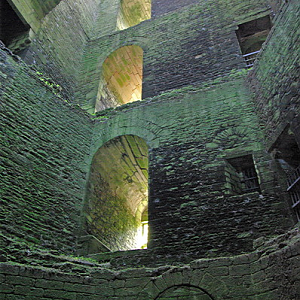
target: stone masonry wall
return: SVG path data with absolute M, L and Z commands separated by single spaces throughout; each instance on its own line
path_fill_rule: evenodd
M 36 66 L 42 72 L 46 74 L 62 86 L 64 96 L 72 99 L 75 88 L 77 84 L 83 53 L 87 40 L 93 36 L 93 28 L 98 16 L 99 10 L 99 1 L 91 0 L 67 0 L 62 1 L 45 16 L 41 21 L 40 28 L 32 38 L 32 42 L 24 60 L 28 63 Z M 30 10 L 23 15 L 26 17 L 26 13 L 30 14 Z
M 265 127 L 267 149 L 272 145 L 283 130 L 289 123 L 295 128 L 299 127 L 300 123 L 299 119 L 300 83 L 300 69 L 299 60 L 300 54 L 298 29 L 300 25 L 299 15 L 300 13 L 300 6 L 298 1 L 290 1 L 283 5 L 270 35 L 270 38 L 259 57 L 259 60 L 249 75 L 249 81 L 254 93 L 257 112 L 260 117 L 261 122 Z M 297 129 L 297 136 L 299 140 L 299 132 Z
M 112 111 L 104 111 L 98 115 L 99 121 L 95 124 L 91 153 L 91 158 L 104 143 L 117 136 L 128 134 L 140 136 L 145 140 L 149 147 L 149 204 L 150 240 L 148 248 L 178 253 L 193 251 L 199 255 L 222 255 L 230 253 L 238 254 L 251 249 L 253 239 L 281 232 L 291 224 L 285 202 L 274 171 L 271 167 L 271 157 L 263 151 L 262 137 L 249 95 L 249 91 L 245 88 L 241 74 L 237 72 L 223 78 L 223 83 L 219 80 L 203 86 L 187 88 L 173 91 L 147 101 L 131 103 Z M 226 193 L 225 160 L 230 157 L 237 157 L 252 153 L 263 195 L 256 193 L 237 196 Z
M 0 111 L 1 135 L 1 157 L 0 164 L 1 176 L 0 181 L 1 221 L 2 232 L 0 240 L 1 250 L 1 259 L 15 259 L 23 251 L 27 251 L 31 247 L 39 247 L 69 252 L 75 250 L 75 232 L 78 222 L 78 206 L 82 202 L 87 168 L 84 159 L 88 155 L 91 136 L 92 123 L 87 115 L 77 107 L 73 107 L 57 94 L 56 85 L 47 81 L 39 74 L 20 61 L 14 62 L 9 50 L 5 49 L 0 51 L 0 92 L 1 96 Z
M 237 300 L 278 300 L 282 299 L 297 300 L 300 296 L 300 263 L 300 250 L 299 229 L 296 229 L 272 241 L 258 242 L 256 251 L 243 255 L 224 258 L 208 259 L 199 259 L 185 265 L 153 267 L 142 266 L 134 268 L 127 268 L 123 265 L 117 270 L 102 267 L 96 263 L 71 259 L 68 264 L 57 265 L 50 268 L 42 268 L 18 264 L 0 263 L 0 271 L 1 299 L 6 300 L 16 299 L 21 300 L 48 300 L 53 299 L 60 300 L 67 299 L 71 300 L 132 299 L 172 299 L 176 296 L 185 296 L 185 299 L 191 299 L 192 295 L 186 289 L 191 288 L 201 290 L 207 297 L 201 296 L 192 299 Z
M 231 70 L 245 68 L 245 63 L 242 57 L 235 32 L 238 24 L 269 14 L 270 10 L 264 1 L 231 1 L 230 5 L 221 1 L 202 1 L 198 4 L 189 6 L 179 12 L 173 12 L 152 20 L 146 21 L 138 25 L 119 32 L 90 41 L 85 52 L 84 63 L 81 72 L 81 83 L 77 91 L 78 100 L 85 109 L 94 110 L 102 71 L 102 64 L 109 54 L 121 47 L 127 45 L 136 45 L 142 47 L 144 51 L 143 76 L 143 99 L 157 95 L 165 91 L 196 83 L 203 82 L 230 73 Z
M 151 1 L 152 9 L 152 18 L 163 15 L 168 13 L 182 8 L 188 5 L 200 3 L 199 2 L 198 0 L 179 0 L 171 1 L 171 2 L 166 0 L 160 1 L 162 0 L 153 0 Z

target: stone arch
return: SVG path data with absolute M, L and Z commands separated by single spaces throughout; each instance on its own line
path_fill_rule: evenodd
M 106 251 L 113 251 L 145 248 L 146 241 L 147 236 L 142 234 L 142 230 L 147 231 L 148 188 L 148 147 L 146 143 L 142 138 L 132 135 L 122 135 L 108 141 L 100 147 L 93 157 L 90 170 L 85 203 L 83 210 L 84 221 L 83 230 L 86 234 L 82 234 L 87 237 L 82 246 L 82 253 L 89 254 Z
M 142 88 L 143 66 L 143 50 L 140 46 L 134 45 L 127 45 L 119 48 L 108 55 L 102 64 L 101 70 L 102 70 L 95 107 L 95 111 L 99 111 L 107 108 L 120 106 L 124 104 L 142 99 Z
M 99 71 L 102 67 L 103 63 L 108 56 L 112 53 L 124 46 L 129 46 L 133 45 L 138 46 L 142 49 L 144 53 L 147 52 L 148 48 L 148 38 L 143 36 L 135 36 L 129 39 L 123 40 L 121 40 L 121 35 L 119 34 L 115 34 L 117 35 L 112 36 L 112 41 L 110 46 L 105 49 L 101 49 L 101 53 L 99 53 L 98 57 L 97 62 L 95 65 Z
M 204 300 L 214 300 L 214 298 L 208 293 L 203 289 L 197 286 L 189 284 L 181 284 L 179 285 L 174 285 L 167 288 L 158 294 L 154 299 L 154 300 L 165 299 L 174 299 L 181 300 L 185 299 Z
M 94 137 L 94 141 L 91 147 L 91 156 L 93 157 L 96 153 L 100 147 L 102 147 L 105 143 L 118 137 L 124 135 L 132 135 L 137 136 L 145 141 L 149 149 L 158 147 L 159 143 L 159 139 L 156 133 L 157 129 L 156 127 L 150 128 L 150 126 L 147 126 L 147 122 L 143 123 L 139 123 L 135 118 L 136 125 L 131 125 L 129 120 L 127 126 L 121 128 L 117 125 L 119 124 L 119 119 L 114 119 L 113 123 L 104 124 L 107 126 L 103 127 L 98 123 L 99 127 L 94 130 L 99 133 Z M 92 163 L 89 160 L 88 163 Z
M 189 287 L 193 288 L 191 292 L 193 293 L 192 296 L 198 296 L 197 300 L 210 300 L 225 299 L 228 295 L 228 287 L 219 277 L 214 275 L 215 271 L 213 259 L 211 262 L 212 266 L 207 265 L 208 261 L 205 259 L 199 259 L 192 269 L 190 266 L 178 267 L 171 267 L 166 271 L 151 280 L 138 295 L 138 299 L 156 299 L 160 300 L 165 299 L 195 299 L 186 295 L 186 298 L 176 298 L 176 289 L 182 287 Z M 188 289 L 182 292 L 188 294 Z M 181 294 L 179 290 L 177 294 Z M 167 294 L 171 292 L 171 296 Z M 172 295 L 173 291 L 175 295 Z
M 151 18 L 151 0 L 120 0 L 120 7 L 117 22 L 117 29 L 119 30 L 123 30 L 130 27 L 134 26 L 142 22 Z

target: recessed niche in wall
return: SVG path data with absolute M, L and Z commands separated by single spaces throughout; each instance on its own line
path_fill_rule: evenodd
M 282 170 L 286 175 L 287 181 L 287 185 L 286 190 L 290 196 L 291 202 L 291 206 L 294 213 L 297 221 L 300 221 L 300 150 L 298 145 L 294 134 L 288 125 L 283 132 L 279 136 L 276 141 L 273 145 L 271 149 L 274 157 L 280 165 Z
M 134 45 L 125 46 L 118 49 L 109 55 L 104 62 L 102 66 L 102 76 L 100 81 L 95 109 L 96 112 L 107 108 L 114 107 L 134 101 L 141 100 L 142 96 L 143 55 L 143 51 L 141 47 Z
M 7 0 L 1 0 L 1 6 L 0 29 L 0 39 L 12 52 L 16 54 L 21 55 L 24 50 L 27 49 L 30 43 L 29 34 L 29 30 L 30 28 L 28 24 L 22 19 L 20 17 L 11 6 Z
M 117 23 L 117 28 L 118 30 L 122 30 L 127 28 L 138 24 L 146 20 L 151 18 L 151 0 L 121 0 L 120 3 L 120 8 Z
M 144 140 L 137 136 L 129 135 L 125 135 L 113 139 L 103 145 L 96 153 L 92 162 L 87 192 L 86 204 L 84 208 L 84 212 L 86 219 L 86 224 L 85 228 L 87 236 L 94 236 L 103 247 L 103 251 L 111 251 L 137 249 L 146 248 L 147 244 L 148 220 L 148 148 Z M 91 254 L 92 250 L 87 250 L 87 254 Z
M 253 160 L 252 155 L 247 155 L 231 158 L 226 160 L 225 174 L 226 180 L 226 184 L 228 187 L 228 193 L 237 195 L 240 194 L 255 192 L 260 192 L 259 180 L 257 174 Z
M 269 16 L 266 16 L 259 18 L 239 25 L 236 33 L 242 53 L 248 67 L 252 66 L 254 62 L 256 57 L 259 52 L 269 33 L 272 26 L 271 21 Z

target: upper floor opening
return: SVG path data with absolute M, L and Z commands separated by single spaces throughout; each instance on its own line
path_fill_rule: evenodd
M 250 153 L 249 155 L 241 156 L 228 159 L 224 162 L 226 163 L 225 168 L 225 172 L 227 191 L 228 194 L 238 195 L 246 193 L 256 192 L 260 192 L 259 178 L 258 177 L 252 155 Z
M 119 30 L 123 30 L 130 27 L 134 26 L 146 20 L 151 18 L 151 0 L 121 0 L 120 3 L 120 8 L 118 17 L 117 22 L 117 29 Z
M 286 190 L 289 195 L 291 208 L 297 222 L 300 222 L 300 150 L 294 133 L 288 125 L 279 136 L 276 141 L 273 145 L 271 149 L 274 157 L 280 165 L 281 170 L 285 173 L 286 177 Z
M 143 50 L 141 47 L 134 45 L 125 46 L 118 49 L 109 55 L 104 62 L 102 66 L 102 74 L 99 85 L 97 98 L 95 107 L 95 111 L 99 111 L 107 108 L 120 106 L 124 104 L 142 99 L 142 88 L 143 66 Z
M 29 34 L 30 27 L 20 15 L 17 10 L 14 10 L 13 6 L 6 0 L 2 0 L 1 3 L 0 34 L 0 39 L 5 45 L 7 47 L 13 52 L 18 55 L 22 56 L 22 52 L 24 52 L 28 47 L 30 43 Z
M 100 252 L 105 252 L 123 250 L 142 249 L 147 247 L 148 231 L 148 147 L 145 141 L 140 137 L 133 135 L 124 135 L 115 138 L 107 142 L 101 147 L 97 151 L 93 158 L 91 166 L 87 190 L 87 194 L 85 206 L 83 212 L 84 216 L 83 235 L 87 237 L 82 248 L 83 254 L 92 254 Z
M 236 33 L 241 50 L 243 56 L 246 62 L 248 68 L 252 67 L 258 53 L 259 53 L 263 43 L 265 42 L 270 31 L 272 26 L 271 21 L 269 15 L 263 17 L 244 23 L 240 24 Z

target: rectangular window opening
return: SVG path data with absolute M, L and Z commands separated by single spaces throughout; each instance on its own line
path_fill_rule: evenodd
M 238 25 L 238 30 L 236 30 L 236 33 L 241 50 L 243 56 L 245 60 L 247 68 L 252 67 L 257 56 L 261 49 L 262 45 L 266 40 L 272 26 L 271 21 L 269 15 L 263 17 Z
M 247 155 L 228 159 L 226 160 L 226 164 L 225 171 L 227 191 L 229 194 L 233 194 L 237 195 L 247 193 L 256 192 L 260 192 L 259 180 L 257 174 L 253 160 L 252 155 Z

